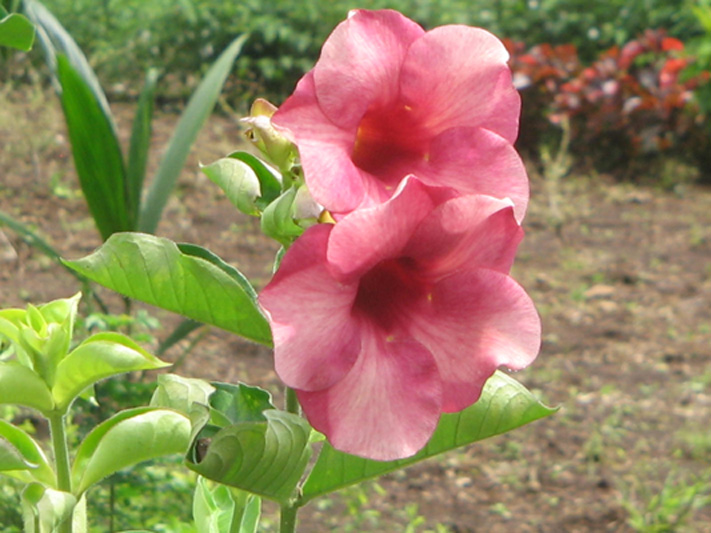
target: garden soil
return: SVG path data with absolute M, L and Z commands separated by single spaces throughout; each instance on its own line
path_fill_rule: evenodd
M 673 191 L 616 183 L 604 175 L 566 177 L 559 183 L 546 181 L 531 164 L 532 199 L 514 275 L 535 300 L 543 321 L 543 346 L 537 362 L 515 376 L 546 403 L 561 408 L 554 415 L 513 432 L 422 463 L 307 506 L 301 514 L 301 531 L 406 531 L 492 532 L 625 532 L 641 526 L 670 525 L 669 531 L 711 532 L 711 189 L 681 183 Z M 0 94 L 0 208 L 32 227 L 67 258 L 80 258 L 101 244 L 79 192 L 62 117 L 55 96 L 37 88 L 18 96 Z M 205 246 L 242 270 L 259 288 L 268 281 L 276 245 L 259 235 L 257 222 L 237 212 L 199 169 L 199 162 L 208 163 L 236 149 L 243 142 L 237 121 L 226 114 L 213 116 L 197 141 L 158 229 L 158 235 Z M 70 296 L 81 288 L 71 275 L 5 227 L 0 234 L 0 302 L 3 308 Z M 176 370 L 185 376 L 262 385 L 279 396 L 270 351 L 215 329 L 208 331 Z M 155 120 L 150 168 L 154 171 L 179 117 L 159 110 Z M 130 132 L 131 106 L 113 105 L 123 143 Z M 159 310 L 149 309 L 165 326 L 154 334 L 163 339 L 180 319 Z M 100 293 L 119 313 L 121 301 L 105 290 Z M 166 353 L 174 361 L 181 357 L 185 342 Z

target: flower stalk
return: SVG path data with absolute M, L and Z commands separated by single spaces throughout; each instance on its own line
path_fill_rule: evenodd
M 67 443 L 66 429 L 65 424 L 65 414 L 60 412 L 52 412 L 48 417 L 50 427 L 50 431 L 55 461 L 57 484 L 57 489 L 64 492 L 71 493 L 72 489 L 71 484 L 71 478 L 69 454 Z M 67 518 L 58 528 L 58 533 L 72 533 L 72 522 L 71 518 Z

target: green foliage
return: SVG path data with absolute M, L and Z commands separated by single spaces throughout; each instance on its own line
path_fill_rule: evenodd
M 270 344 L 271 337 L 269 326 L 256 302 L 256 293 L 243 275 L 206 250 L 196 246 L 178 245 L 169 240 L 143 234 L 123 233 L 114 235 L 98 250 L 88 257 L 66 263 L 96 282 L 129 296 L 208 324 L 214 325 L 264 344 Z
M 5 46 L 27 51 L 31 49 L 34 41 L 35 31 L 34 27 L 30 21 L 22 15 L 16 13 L 8 14 L 2 6 L 0 6 L 0 46 Z
M 160 368 L 167 365 L 145 351 L 129 338 L 118 333 L 106 332 L 95 334 L 72 348 L 72 340 L 80 293 L 71 298 L 56 300 L 37 307 L 30 304 L 26 309 L 0 309 L 0 336 L 7 345 L 0 363 L 0 403 L 26 406 L 37 410 L 49 423 L 54 461 L 48 462 L 41 446 L 30 434 L 6 421 L 0 419 L 0 473 L 23 481 L 22 504 L 25 531 L 37 533 L 64 533 L 86 531 L 84 492 L 103 478 L 139 462 L 174 453 L 184 453 L 189 441 L 190 423 L 187 416 L 174 410 L 150 407 L 122 411 L 94 428 L 82 442 L 71 465 L 67 434 L 67 416 L 74 400 L 104 378 L 131 371 Z
M 691 480 L 685 480 L 681 476 L 670 474 L 659 492 L 655 493 L 647 486 L 641 484 L 637 487 L 633 487 L 631 495 L 626 495 L 623 504 L 629 514 L 628 524 L 636 531 L 643 533 L 664 533 L 680 530 L 688 521 L 695 510 L 704 508 L 711 504 L 711 486 L 709 476 L 701 477 Z
M 538 402 L 533 395 L 514 379 L 498 371 L 493 377 L 488 380 L 480 398 L 476 403 L 459 413 L 443 415 L 435 432 L 426 447 L 413 457 L 392 462 L 380 462 L 349 455 L 335 450 L 326 442 L 302 490 L 305 502 L 318 496 L 415 463 L 427 458 L 510 430 L 538 419 L 551 415 L 555 410 L 547 407 Z
M 189 74 L 203 71 L 206 64 L 215 59 L 217 51 L 224 49 L 235 35 L 247 32 L 251 36 L 237 65 L 237 75 L 229 90 L 232 95 L 262 95 L 279 101 L 292 90 L 296 81 L 317 59 L 321 45 L 328 34 L 355 7 L 370 9 L 391 8 L 402 12 L 428 28 L 444 24 L 460 23 L 485 27 L 500 36 L 524 41 L 530 45 L 544 42 L 576 44 L 584 58 L 592 59 L 599 50 L 614 45 L 620 45 L 648 28 L 664 27 L 675 37 L 687 39 L 697 32 L 691 10 L 671 0 L 613 0 L 605 2 L 578 0 L 364 0 L 358 4 L 345 0 L 305 2 L 247 0 L 240 2 L 217 2 L 213 0 L 129 0 L 96 2 L 92 0 L 46 0 L 47 4 L 67 27 L 90 56 L 102 79 L 111 84 L 121 83 L 129 91 L 149 66 L 162 66 L 177 83 L 170 89 L 191 83 Z
M 62 103 L 77 172 L 87 204 L 103 240 L 117 232 L 141 229 L 150 233 L 154 232 L 191 147 L 199 131 L 212 110 L 234 61 L 242 46 L 245 36 L 234 39 L 219 57 L 198 86 L 181 118 L 149 189 L 145 202 L 140 202 L 151 133 L 150 118 L 158 73 L 149 68 L 144 88 L 140 96 L 131 137 L 127 164 L 124 160 L 113 118 L 103 91 L 88 61 L 75 41 L 54 16 L 37 0 L 24 0 L 26 13 L 39 29 L 39 37 Z
M 187 446 L 190 429 L 189 422 L 184 415 L 170 410 L 144 407 L 122 411 L 98 426 L 86 437 L 77 451 L 72 471 L 74 489 L 77 494 L 81 494 L 95 483 L 121 469 L 143 461 L 166 455 L 183 453 Z

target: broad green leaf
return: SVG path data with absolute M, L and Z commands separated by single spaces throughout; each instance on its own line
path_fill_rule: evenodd
M 227 270 L 224 263 L 217 265 L 203 257 L 197 257 L 184 253 L 170 240 L 143 234 L 126 233 L 114 235 L 100 248 L 92 254 L 79 260 L 65 263 L 88 278 L 127 296 L 183 315 L 194 320 L 217 326 L 265 345 L 271 345 L 271 336 L 269 324 L 256 303 L 256 294 L 243 276 L 233 269 Z
M 261 194 L 259 179 L 250 166 L 243 162 L 232 158 L 222 158 L 208 165 L 201 166 L 202 172 L 212 181 L 223 190 L 228 200 L 241 212 L 256 217 L 260 211 L 255 202 Z
M 265 420 L 264 411 L 275 409 L 270 393 L 258 387 L 249 386 L 241 383 L 235 384 L 213 382 L 215 389 L 209 399 L 209 405 L 223 415 L 226 421 L 225 426 L 233 423 Z
M 120 412 L 98 426 L 87 436 L 78 449 L 72 471 L 74 492 L 78 494 L 82 493 L 95 483 L 119 470 L 139 463 L 143 461 L 171 454 L 184 454 L 189 444 L 190 422 L 186 416 L 173 410 L 150 408 L 137 408 Z
M 6 226 L 13 230 L 25 243 L 41 252 L 54 261 L 61 265 L 81 282 L 86 282 L 85 278 L 72 269 L 63 264 L 59 252 L 26 225 L 12 217 L 7 213 L 0 210 L 0 226 Z
M 49 486 L 55 486 L 55 476 L 41 447 L 32 437 L 22 430 L 5 421 L 0 420 L 0 471 L 17 470 L 28 470 L 33 479 Z
M 34 43 L 35 33 L 34 25 L 24 16 L 16 13 L 13 13 L 0 19 L 0 46 L 10 47 L 25 51 L 29 51 Z
M 304 229 L 295 222 L 293 214 L 294 204 L 298 191 L 296 187 L 291 187 L 269 205 L 264 211 L 261 221 L 261 226 L 263 233 L 273 238 L 283 245 L 287 247 L 300 235 L 303 233 Z
M 148 233 L 154 233 L 162 216 L 162 212 L 173 189 L 194 141 L 208 116 L 212 111 L 224 83 L 247 36 L 243 35 L 233 41 L 214 63 L 190 99 L 184 112 L 181 117 L 168 145 L 141 209 L 138 230 Z
M 475 404 L 459 413 L 442 415 L 440 422 L 434 434 L 424 449 L 412 457 L 396 461 L 384 462 L 370 460 L 340 452 L 325 443 L 313 469 L 303 487 L 303 502 L 338 489 L 396 470 L 456 448 L 496 435 L 506 432 L 554 413 L 555 409 L 548 408 L 539 402 L 523 385 L 504 373 L 497 371 L 487 382 L 480 398 Z
M 223 485 L 211 483 L 201 475 L 197 480 L 193 503 L 193 516 L 198 533 L 255 533 L 261 511 L 261 500 L 258 496 Z
M 226 427 L 208 437 L 198 435 L 190 448 L 203 447 L 197 455 L 192 449 L 186 460 L 188 467 L 209 479 L 280 502 L 287 502 L 293 497 L 296 486 L 304 471 L 311 454 L 309 436 L 311 429 L 304 419 L 294 414 L 273 410 L 263 412 L 266 422 L 244 422 Z
M 241 272 L 231 265 L 222 260 L 219 256 L 204 248 L 197 245 L 186 243 L 177 243 L 178 249 L 183 253 L 189 256 L 202 259 L 210 263 L 220 269 L 237 283 L 247 295 L 256 301 L 257 297 L 257 293 L 247 278 Z
M 107 100 L 98 80 L 87 59 L 73 39 L 66 30 L 52 14 L 42 3 L 35 0 L 23 0 L 24 12 L 37 28 L 37 36 L 45 54 L 45 59 L 51 71 L 55 77 L 53 81 L 58 91 L 61 90 L 57 78 L 57 55 L 62 54 L 66 56 L 71 64 L 88 86 L 114 131 L 116 130 Z
M 126 173 L 127 185 L 127 205 L 132 229 L 137 229 L 140 210 L 142 190 L 145 176 L 152 131 L 151 123 L 155 96 L 155 91 L 159 73 L 157 69 L 148 69 L 144 86 L 139 98 L 133 122 L 130 143 Z
M 33 408 L 43 413 L 51 411 L 54 407 L 54 402 L 50 391 L 46 384 L 34 371 L 14 361 L 0 363 L 0 404 L 14 404 Z
M 70 336 L 73 332 L 74 325 L 78 309 L 79 302 L 82 296 L 80 292 L 69 298 L 57 299 L 39 306 L 38 309 L 46 322 L 48 323 L 52 322 L 60 324 L 66 324 L 67 332 Z
M 253 155 L 249 153 L 241 151 L 230 153 L 229 158 L 235 159 L 247 164 L 255 172 L 260 184 L 260 197 L 256 202 L 257 206 L 262 210 L 279 196 L 282 190 L 282 186 L 279 179 L 271 169 L 267 167 L 265 163 Z
M 0 310 L 0 341 L 3 337 L 9 341 L 16 344 L 20 342 L 20 324 L 25 323 L 26 311 L 22 309 L 6 309 L 4 310 Z
M 22 496 L 23 513 L 25 520 L 24 529 L 25 533 L 56 533 L 58 526 L 67 520 L 71 520 L 74 509 L 77 503 L 77 499 L 73 494 L 48 488 L 38 483 L 32 483 L 25 487 Z
M 123 373 L 134 371 L 155 369 L 170 366 L 144 350 L 131 339 L 118 333 L 107 332 L 97 334 L 87 339 L 68 354 L 58 365 L 52 393 L 58 409 L 64 411 L 83 390 L 104 378 Z
M 151 406 L 169 408 L 179 411 L 188 415 L 191 407 L 193 403 L 199 403 L 204 405 L 208 405 L 210 396 L 216 389 L 206 381 L 193 378 L 187 378 L 172 374 L 162 374 L 157 377 L 158 385 L 150 402 Z
M 120 145 L 114 129 L 109 118 L 87 83 L 62 53 L 57 58 L 57 75 L 62 89 L 61 100 L 73 153 L 75 166 L 90 212 L 104 241 L 113 233 L 135 229 L 130 220 L 127 196 L 126 175 Z

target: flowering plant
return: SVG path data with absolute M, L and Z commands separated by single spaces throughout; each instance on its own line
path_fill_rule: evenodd
M 286 386 L 286 410 L 276 409 L 268 392 L 242 384 L 207 383 L 171 375 L 162 377 L 152 403 L 155 408 L 184 414 L 192 425 L 184 462 L 201 476 L 237 490 L 218 495 L 198 483 L 200 519 L 215 525 L 208 531 L 256 531 L 260 498 L 270 498 L 281 505 L 281 531 L 294 531 L 298 508 L 323 494 L 506 431 L 553 413 L 498 367 L 519 370 L 534 361 L 540 345 L 540 320 L 529 297 L 510 275 L 529 196 L 525 169 L 512 145 L 518 130 L 519 98 L 512 85 L 505 47 L 485 30 L 450 25 L 427 32 L 399 13 L 388 11 L 353 11 L 325 43 L 321 58 L 279 110 L 259 100 L 247 120 L 250 136 L 267 161 L 242 151 L 202 168 L 241 212 L 261 218 L 262 231 L 282 244 L 272 281 L 259 294 L 241 273 L 204 248 L 140 233 L 116 233 L 89 257 L 65 263 L 82 275 L 126 295 L 228 330 L 274 349 L 276 371 Z

